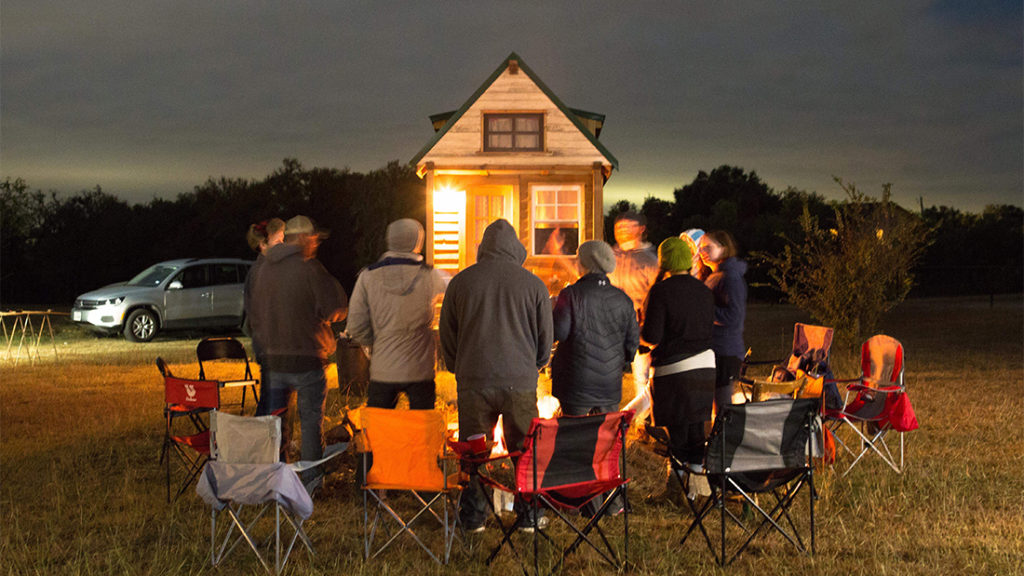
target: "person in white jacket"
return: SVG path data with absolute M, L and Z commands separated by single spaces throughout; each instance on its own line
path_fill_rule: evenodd
M 387 250 L 379 260 L 359 273 L 350 302 L 346 331 L 351 338 L 370 351 L 370 380 L 367 405 L 371 407 L 394 408 L 401 393 L 407 394 L 410 409 L 433 409 L 435 402 L 435 341 L 431 326 L 435 307 L 445 289 L 445 282 L 438 271 L 426 265 L 421 254 L 424 237 L 423 226 L 415 219 L 403 218 L 389 224 L 386 231 Z

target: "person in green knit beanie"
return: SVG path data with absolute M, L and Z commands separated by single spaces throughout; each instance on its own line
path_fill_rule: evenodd
M 669 473 L 664 491 L 649 498 L 650 503 L 671 502 L 678 506 L 682 504 L 682 484 L 689 484 L 688 472 L 702 470 L 705 437 L 703 424 L 710 420 L 714 393 L 715 373 L 715 358 L 711 348 L 712 327 L 714 320 L 714 303 L 711 291 L 699 280 L 689 274 L 693 260 L 693 252 L 683 239 L 671 237 L 661 243 L 658 249 L 659 268 L 663 277 L 651 287 L 645 306 L 641 331 L 641 341 L 652 348 L 652 410 L 655 426 L 667 428 L 670 454 Z

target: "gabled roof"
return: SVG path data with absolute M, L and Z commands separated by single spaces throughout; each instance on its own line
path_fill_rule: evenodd
M 516 53 L 512 52 L 497 68 L 461 107 L 455 111 L 432 115 L 430 119 L 433 124 L 449 116 L 441 128 L 437 129 L 433 137 L 413 158 L 409 163 L 416 165 L 444 136 L 459 120 L 472 105 L 481 97 L 509 66 L 512 61 L 516 61 L 518 66 L 563 114 L 595 147 L 611 164 L 614 169 L 618 169 L 617 159 L 600 143 L 596 136 L 580 122 L 579 115 L 603 122 L 604 115 L 568 108 L 526 64 Z

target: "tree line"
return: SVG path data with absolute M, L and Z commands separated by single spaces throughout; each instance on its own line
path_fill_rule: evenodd
M 386 223 L 403 216 L 425 221 L 425 187 L 411 166 L 394 161 L 368 174 L 333 168 L 304 168 L 298 160 L 286 158 L 281 166 L 261 180 L 213 178 L 172 200 L 158 199 L 134 205 L 96 188 L 67 196 L 34 190 L 23 179 L 7 178 L 0 185 L 0 308 L 23 305 L 68 306 L 77 294 L 117 281 L 124 281 L 154 262 L 183 257 L 254 257 L 243 239 L 249 224 L 270 218 L 306 214 L 332 231 L 318 252 L 322 262 L 350 292 L 359 269 L 375 260 L 383 250 Z M 782 254 L 786 246 L 803 238 L 802 217 L 809 216 L 824 230 L 835 228 L 837 209 L 852 200 L 828 201 L 818 194 L 790 188 L 777 192 L 762 182 L 755 172 L 723 165 L 709 172 L 700 172 L 692 182 L 674 190 L 672 201 L 649 196 L 639 207 L 624 201 L 612 206 L 606 216 L 605 238 L 613 243 L 612 225 L 616 214 L 631 209 L 646 215 L 649 240 L 655 243 L 689 228 L 730 230 L 751 262 L 752 298 L 777 300 L 781 295 L 770 264 L 756 255 Z M 1024 285 L 1024 213 L 1018 206 L 990 206 L 978 215 L 943 206 L 923 209 L 909 215 L 920 220 L 927 233 L 926 247 L 914 267 L 912 296 L 1021 292 Z

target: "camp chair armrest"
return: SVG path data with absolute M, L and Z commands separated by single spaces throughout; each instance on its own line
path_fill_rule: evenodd
M 881 393 L 886 394 L 899 393 L 903 392 L 903 388 L 898 386 L 877 387 L 873 387 L 863 384 L 852 384 L 847 387 L 848 390 L 856 392 L 865 391 L 870 391 L 874 393 Z

